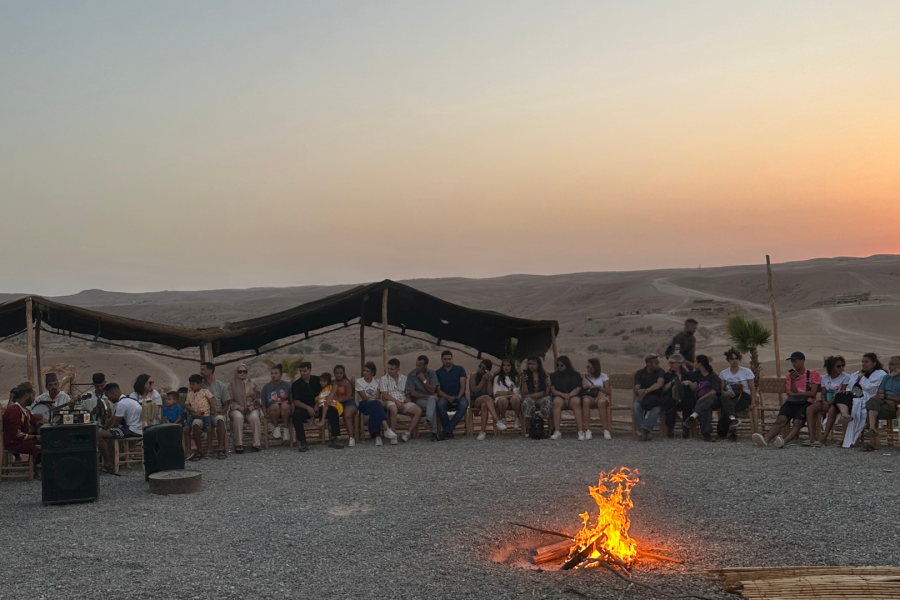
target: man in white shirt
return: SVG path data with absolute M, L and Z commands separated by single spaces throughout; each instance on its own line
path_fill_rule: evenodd
M 45 384 L 46 392 L 38 396 L 35 401 L 35 405 L 43 404 L 55 407 L 62 407 L 73 402 L 67 393 L 60 390 L 60 386 L 57 374 L 52 372 L 48 372 L 45 377 Z
M 385 406 L 388 417 L 389 431 L 396 430 L 397 413 L 406 414 L 412 418 L 407 431 L 402 434 L 401 439 L 405 442 L 409 440 L 412 432 L 417 431 L 422 413 L 421 408 L 414 402 L 410 398 L 407 391 L 407 377 L 399 373 L 400 363 L 398 359 L 393 358 L 388 361 L 387 374 L 382 377 L 379 383 L 380 393 Z
M 127 396 L 122 395 L 119 385 L 115 383 L 108 383 L 104 389 L 106 396 L 113 407 L 112 412 L 104 427 L 98 431 L 98 446 L 104 461 L 104 469 L 107 473 L 112 471 L 112 454 L 106 440 L 138 437 L 142 437 L 142 408 L 139 402 Z

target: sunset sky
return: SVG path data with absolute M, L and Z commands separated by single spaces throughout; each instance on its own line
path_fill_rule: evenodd
M 340 283 L 407 278 L 691 267 L 764 262 L 767 252 L 777 262 L 826 256 L 900 253 L 900 1 L 582 1 L 329 2 L 6 2 L 0 8 L 0 256 L 0 292 L 72 293 L 89 288 L 136 291 Z

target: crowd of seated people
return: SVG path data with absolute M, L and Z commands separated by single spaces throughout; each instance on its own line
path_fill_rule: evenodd
M 138 375 L 128 396 L 101 373 L 94 373 L 92 390 L 80 399 L 99 425 L 99 451 L 107 466 L 111 464 L 110 440 L 139 437 L 146 425 L 171 422 L 182 427 L 188 460 L 200 460 L 214 454 L 220 459 L 227 458 L 226 424 L 231 426 L 234 453 L 243 454 L 244 423 L 249 424 L 253 453 L 261 450 L 261 427 L 267 422 L 271 437 L 297 443 L 299 452 L 308 452 L 305 425 L 318 427 L 332 449 L 344 449 L 339 439 L 342 419 L 352 448 L 356 445 L 354 419 L 357 411 L 368 418 L 367 430 L 375 445 L 404 443 L 417 436 L 423 418 L 431 441 L 451 440 L 470 406 L 479 412 L 477 442 L 486 440 L 489 422 L 497 432 L 507 430 L 507 416 L 512 413 L 513 429 L 526 437 L 561 439 L 563 411 L 573 413 L 578 441 L 593 440 L 591 410 L 597 410 L 603 439 L 612 438 L 612 386 L 598 359 L 590 358 L 581 373 L 567 356 L 559 356 L 548 374 L 540 357 L 532 356 L 520 364 L 505 358 L 496 369 L 492 360 L 482 359 L 473 375 L 454 363 L 452 351 L 445 350 L 439 368 L 432 370 L 427 355 L 420 355 L 406 376 L 397 357 L 387 361 L 387 372 L 379 377 L 374 362 L 366 362 L 359 377 L 352 381 L 341 364 L 317 377 L 310 362 L 301 362 L 297 379 L 285 382 L 281 365 L 270 368 L 270 381 L 260 388 L 250 377 L 247 364 L 239 363 L 229 384 L 216 379 L 216 365 L 206 362 L 189 379 L 189 388 L 159 394 L 149 374 Z M 742 354 L 733 347 L 723 354 L 727 366 L 717 372 L 709 355 L 696 354 L 696 320 L 689 319 L 667 349 L 664 369 L 657 354 L 646 355 L 645 366 L 634 374 L 632 399 L 634 432 L 642 441 L 649 441 L 661 416 L 666 437 L 675 438 L 680 420 L 681 437 L 688 438 L 696 425 L 703 441 L 738 440 L 739 415 L 748 410 L 757 394 L 755 374 L 742 365 Z M 821 373 L 807 367 L 805 354 L 795 351 L 790 357 L 791 368 L 784 381 L 784 400 L 774 423 L 765 431 L 751 435 L 757 446 L 780 448 L 800 438 L 805 425 L 808 437 L 801 444 L 814 447 L 825 445 L 835 425 L 843 426 L 842 447 L 850 447 L 862 437 L 864 450 L 874 450 L 878 422 L 897 418 L 900 405 L 900 356 L 891 357 L 886 369 L 874 353 L 863 354 L 859 371 L 847 374 L 843 356 L 827 356 Z M 40 460 L 40 428 L 48 420 L 31 410 L 35 402 L 70 407 L 75 402 L 60 389 L 56 374 L 47 373 L 45 393 L 38 397 L 32 385 L 24 382 L 11 391 L 9 405 L 3 415 L 3 440 L 6 450 Z M 409 418 L 406 432 L 396 433 L 398 414 Z

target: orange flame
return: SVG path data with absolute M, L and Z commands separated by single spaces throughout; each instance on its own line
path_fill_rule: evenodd
M 637 542 L 629 537 L 630 521 L 626 513 L 634 506 L 631 497 L 631 488 L 639 482 L 637 471 L 621 467 L 608 473 L 601 472 L 597 486 L 589 488 L 590 493 L 596 502 L 599 510 L 595 524 L 590 525 L 590 516 L 587 512 L 580 515 L 583 521 L 583 529 L 574 537 L 575 543 L 569 555 L 569 559 L 590 547 L 592 549 L 583 564 L 587 566 L 596 566 L 597 560 L 601 560 L 624 567 L 631 567 L 638 553 Z

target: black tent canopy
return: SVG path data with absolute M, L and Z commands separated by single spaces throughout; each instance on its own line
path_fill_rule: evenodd
M 387 325 L 397 328 L 404 336 L 408 330 L 432 335 L 435 340 L 425 340 L 440 345 L 452 341 L 498 358 L 509 356 L 520 360 L 533 355 L 543 356 L 552 346 L 555 354 L 555 338 L 559 328 L 555 320 L 531 320 L 508 316 L 494 311 L 473 309 L 454 304 L 400 283 L 386 280 L 361 286 L 277 313 L 209 328 L 191 328 L 143 321 L 60 303 L 37 296 L 23 297 L 0 305 L 0 341 L 26 330 L 29 367 L 29 379 L 33 381 L 34 341 L 38 340 L 37 359 L 39 369 L 39 336 L 41 330 L 64 335 L 81 334 L 101 343 L 116 341 L 148 342 L 178 349 L 200 347 L 201 360 L 241 351 L 252 351 L 258 354 L 265 345 L 283 339 L 310 334 L 331 326 L 358 323 L 363 327 L 379 323 L 387 336 Z M 184 360 L 194 360 L 184 356 L 172 356 Z

